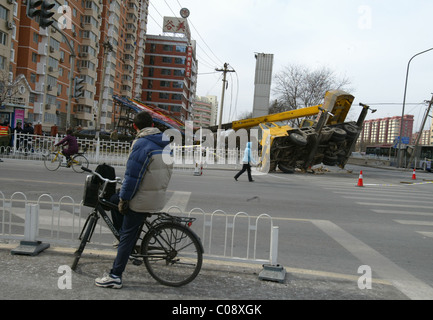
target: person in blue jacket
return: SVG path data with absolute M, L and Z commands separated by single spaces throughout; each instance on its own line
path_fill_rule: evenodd
M 247 171 L 249 181 L 251 182 L 255 181 L 252 179 L 251 170 L 251 163 L 255 164 L 255 162 L 252 156 L 251 147 L 251 142 L 247 142 L 246 147 L 244 153 L 243 161 L 243 166 L 242 168 L 234 177 L 235 180 L 238 181 L 237 179 L 246 171 Z
M 130 153 L 128 157 L 124 179 L 120 192 L 112 197 L 110 201 L 118 204 L 118 210 L 112 210 L 113 222 L 117 216 L 120 239 L 117 254 L 110 272 L 105 274 L 100 278 L 95 279 L 95 285 L 100 287 L 117 288 L 122 288 L 122 276 L 130 255 L 133 251 L 139 228 L 149 213 L 157 213 L 164 207 L 166 199 L 166 191 L 171 177 L 173 166 L 164 162 L 163 154 L 168 151 L 164 148 L 170 143 L 169 139 L 163 139 L 163 133 L 157 128 L 153 127 L 153 120 L 149 113 L 143 111 L 136 115 L 133 125 L 138 134 L 132 144 Z

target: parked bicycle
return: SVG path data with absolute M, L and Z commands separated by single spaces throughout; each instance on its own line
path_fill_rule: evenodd
M 72 156 L 69 161 L 64 161 L 65 156 L 63 155 L 62 151 L 59 147 L 58 150 L 44 155 L 44 164 L 47 169 L 51 171 L 55 171 L 60 167 L 71 167 L 75 172 L 80 173 L 85 172 L 82 169 L 82 167 L 88 168 L 89 164 L 88 160 L 85 156 L 86 148 L 82 151 Z
M 204 251 L 200 239 L 190 228 L 196 218 L 171 216 L 169 213 L 146 213 L 147 217 L 140 228 L 137 238 L 134 251 L 130 257 L 134 265 L 140 265 L 144 262 L 146 269 L 155 280 L 164 285 L 178 287 L 187 284 L 195 279 L 201 269 Z M 106 192 L 108 184 L 121 183 L 119 177 L 114 180 L 106 179 L 98 173 L 83 166 L 82 170 L 91 173 L 86 179 L 84 198 L 85 205 L 94 208 L 88 216 L 79 237 L 80 245 L 76 251 L 74 260 L 71 269 L 75 271 L 86 245 L 91 239 L 99 218 L 102 217 L 105 222 L 118 241 L 120 236 L 106 210 L 116 209 L 118 205 L 108 202 Z M 95 185 L 95 177 L 99 177 L 99 185 Z

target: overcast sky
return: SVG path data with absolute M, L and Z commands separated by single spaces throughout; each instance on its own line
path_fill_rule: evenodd
M 254 90 L 255 52 L 274 54 L 273 75 L 289 64 L 305 65 L 313 69 L 327 67 L 335 71 L 336 75 L 350 78 L 353 89 L 350 93 L 356 96 L 353 109 L 360 111 L 359 102 L 370 104 L 379 111 L 367 119 L 401 115 L 407 66 L 410 58 L 420 52 L 433 48 L 433 0 L 427 0 L 325 0 L 150 0 L 148 27 L 148 34 L 162 34 L 162 16 L 180 16 L 179 11 L 183 6 L 190 10 L 189 23 L 193 39 L 197 41 L 197 55 L 199 62 L 199 71 L 197 95 L 216 95 L 221 101 L 222 73 L 214 71 L 226 62 L 237 72 L 228 76 L 229 84 L 224 105 L 224 121 L 228 120 L 229 112 L 232 120 L 246 111 L 252 111 Z M 431 99 L 433 91 L 433 50 L 413 59 L 410 67 L 405 114 L 413 114 L 418 125 L 427 107 L 423 102 Z M 358 112 L 352 116 L 357 118 Z M 272 93 L 270 98 L 276 98 Z

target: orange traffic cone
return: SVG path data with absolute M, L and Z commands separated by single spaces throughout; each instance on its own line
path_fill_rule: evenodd
M 412 178 L 412 180 L 416 180 L 416 174 L 415 169 L 414 167 Z
M 358 187 L 362 187 L 364 186 L 363 183 L 363 173 L 361 170 L 359 177 L 358 183 L 357 185 Z

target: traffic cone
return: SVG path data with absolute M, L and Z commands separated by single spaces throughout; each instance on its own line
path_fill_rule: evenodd
M 362 187 L 364 186 L 363 183 L 363 173 L 361 170 L 359 177 L 358 183 L 357 185 L 358 187 Z
M 414 167 L 412 178 L 412 180 L 416 180 L 416 174 L 415 169 Z

